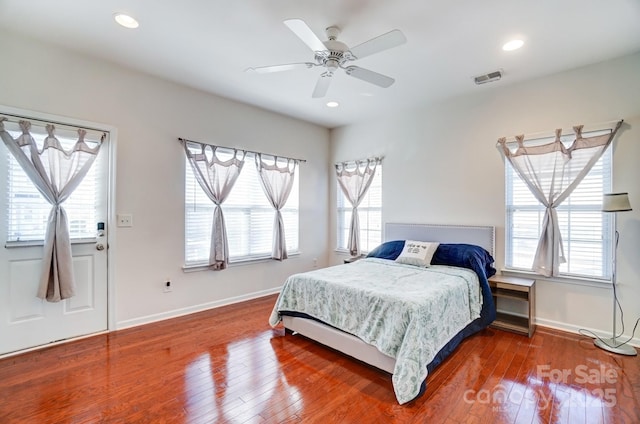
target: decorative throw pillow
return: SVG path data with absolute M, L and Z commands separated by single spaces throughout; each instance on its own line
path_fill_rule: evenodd
M 439 244 L 436 242 L 425 242 L 409 240 L 406 240 L 404 247 L 400 255 L 397 257 L 396 262 L 411 265 L 422 267 L 429 267 L 433 256 Z
M 395 260 L 399 256 L 403 249 L 405 244 L 405 240 L 396 240 L 383 243 L 368 253 L 367 257 L 378 258 L 382 259 Z

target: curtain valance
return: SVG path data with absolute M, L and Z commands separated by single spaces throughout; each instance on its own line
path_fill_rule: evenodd
M 306 160 L 304 159 L 285 157 L 287 156 L 278 155 L 256 151 L 245 149 L 215 145 L 187 139 L 183 138 L 178 138 L 179 142 L 184 145 L 185 143 L 192 144 L 195 146 L 208 146 L 212 148 L 218 149 L 222 152 L 236 152 L 241 153 L 244 155 L 248 154 L 261 155 L 264 157 L 269 157 L 277 159 L 286 160 L 290 160 L 298 162 L 296 163 L 306 162 Z
M 352 175 L 355 173 L 362 172 L 369 168 L 374 167 L 381 163 L 384 157 L 372 157 L 370 158 L 344 161 L 335 163 L 335 169 L 343 175 Z

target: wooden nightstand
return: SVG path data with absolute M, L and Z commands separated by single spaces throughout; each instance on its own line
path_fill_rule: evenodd
M 504 312 L 498 312 L 495 320 L 491 325 L 492 327 L 515 332 L 521 334 L 531 337 L 535 330 L 534 316 L 535 304 L 535 280 L 531 279 L 494 275 L 488 279 L 492 294 L 497 308 L 498 298 L 502 298 L 511 299 L 528 303 L 527 316 L 525 317 Z

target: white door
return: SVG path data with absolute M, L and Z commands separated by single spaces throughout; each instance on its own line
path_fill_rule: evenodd
M 55 303 L 47 302 L 36 297 L 40 277 L 43 247 L 44 223 L 50 207 L 25 176 L 2 142 L 0 142 L 0 240 L 0 348 L 0 355 L 71 338 L 103 331 L 108 329 L 107 274 L 107 214 L 109 158 L 108 134 L 98 156 L 83 182 L 63 205 L 67 212 L 72 240 L 72 247 L 76 292 L 75 297 Z M 77 128 L 56 125 L 56 136 L 63 144 L 77 141 Z M 43 123 L 29 119 L 32 124 L 31 133 L 37 141 L 46 134 Z M 15 138 L 16 119 L 5 123 L 5 127 Z M 103 132 L 89 131 L 84 139 L 95 140 L 101 136 Z M 104 223 L 104 231 L 98 232 L 98 223 Z

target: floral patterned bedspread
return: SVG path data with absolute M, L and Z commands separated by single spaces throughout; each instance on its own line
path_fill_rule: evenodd
M 400 264 L 387 260 L 371 258 L 365 258 L 350 264 L 340 265 L 290 276 L 285 283 L 275 305 L 269 321 L 273 327 L 281 321 L 279 312 L 292 311 L 304 313 L 353 335 L 374 346 L 383 353 L 396 359 L 392 381 L 397 400 L 401 405 L 416 397 L 427 374 L 427 366 L 446 343 L 472 321 L 480 316 L 482 297 L 477 275 L 469 269 L 437 265 L 426 268 Z

